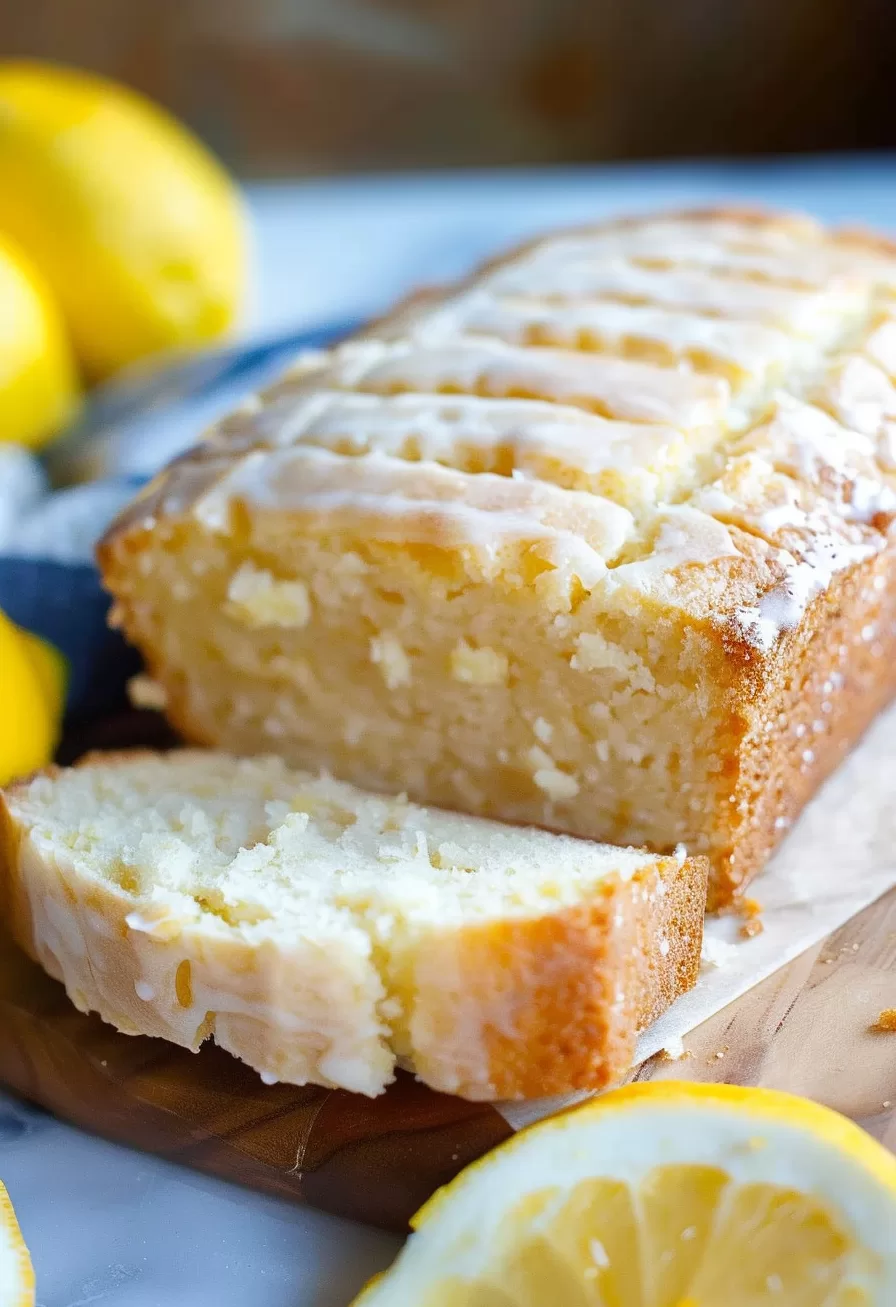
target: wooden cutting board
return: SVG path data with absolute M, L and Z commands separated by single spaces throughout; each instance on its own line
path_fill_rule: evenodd
M 374 1101 L 341 1091 L 262 1085 L 256 1074 L 212 1045 L 195 1055 L 155 1039 L 126 1037 L 72 1007 L 61 988 L 11 944 L 0 937 L 0 1084 L 82 1128 L 248 1186 L 393 1230 L 404 1230 L 409 1217 L 434 1189 L 514 1132 L 496 1108 L 437 1094 L 403 1074 L 385 1095 Z M 883 1008 L 896 1008 L 896 889 L 831 936 L 700 1027 L 685 1042 L 688 1056 L 676 1062 L 657 1056 L 631 1073 L 638 1080 L 671 1078 L 767 1085 L 812 1097 L 847 1114 L 896 1151 L 896 1033 L 875 1033 L 870 1029 Z M 67 753 L 79 753 L 83 745 L 114 747 L 138 742 L 132 718 L 70 742 Z
M 264 1086 L 253 1072 L 213 1046 L 195 1055 L 152 1039 L 127 1037 L 71 1007 L 61 987 L 4 940 L 0 943 L 0 1083 L 80 1127 L 252 1187 L 393 1230 L 403 1230 L 410 1215 L 436 1187 L 514 1132 L 495 1108 L 436 1094 L 404 1074 L 382 1098 L 372 1100 L 340 1091 Z M 896 890 L 698 1029 L 685 1041 L 689 1056 L 677 1062 L 655 1057 L 632 1073 L 634 1079 L 680 1078 L 767 1085 L 807 1095 L 847 1113 L 896 1152 L 896 1034 L 875 1034 L 869 1028 L 882 1008 L 896 1006 L 896 895 Z

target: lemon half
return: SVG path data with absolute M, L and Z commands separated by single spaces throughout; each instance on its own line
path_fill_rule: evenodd
M 246 246 L 243 217 L 236 189 L 222 168 L 197 139 L 161 109 L 127 88 L 80 71 L 26 61 L 0 63 L 0 229 L 10 232 L 42 270 L 61 303 L 78 356 L 90 377 L 100 377 L 155 351 L 212 340 L 230 327 L 244 297 Z
M 896 1159 L 855 1125 L 827 1109 L 786 1094 L 757 1089 L 663 1082 L 628 1087 L 529 1129 L 460 1175 L 417 1214 L 414 1233 L 391 1271 L 370 1286 L 358 1301 L 365 1307 L 636 1307 L 891 1307 L 896 1301 Z
M 12 1205 L 5 1187 L 0 1182 L 0 1303 L 5 1307 L 33 1307 L 35 1300 L 35 1278 L 29 1253 L 22 1237 Z

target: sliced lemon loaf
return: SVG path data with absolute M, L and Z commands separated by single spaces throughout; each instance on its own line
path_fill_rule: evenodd
M 281 381 L 212 431 L 204 445 L 166 471 L 113 527 L 99 553 L 117 621 L 144 653 L 173 722 L 187 739 L 250 753 L 276 751 L 295 764 L 446 807 L 669 852 L 680 842 L 712 858 L 712 902 L 725 903 L 762 864 L 805 801 L 896 687 L 896 557 L 890 528 L 896 506 L 896 249 L 880 239 L 824 229 L 808 218 L 728 211 L 641 218 L 553 236 L 488 266 L 461 288 L 415 299 L 357 340 L 300 359 Z
M 269 1078 L 379 1094 L 402 1062 L 435 1088 L 480 1099 L 536 1096 L 605 1084 L 628 1066 L 638 1031 L 694 982 L 699 962 L 707 871 L 700 859 L 665 858 L 422 808 L 291 770 L 275 758 L 239 760 L 219 753 L 95 755 L 76 768 L 50 771 L 6 790 L 0 811 L 0 905 L 17 941 L 62 982 L 79 1009 L 94 1011 L 126 1033 L 160 1036 L 195 1050 L 209 1036 Z

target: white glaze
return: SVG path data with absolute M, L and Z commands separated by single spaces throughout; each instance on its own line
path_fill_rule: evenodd
M 563 490 L 537 482 L 484 475 L 475 478 L 437 465 L 411 464 L 374 453 L 363 458 L 346 458 L 315 447 L 296 447 L 272 451 L 253 451 L 212 481 L 207 493 L 194 500 L 193 511 L 211 531 L 229 531 L 233 503 L 239 500 L 255 511 L 267 508 L 327 520 L 332 529 L 356 530 L 362 520 L 364 536 L 384 540 L 412 541 L 454 548 L 468 547 L 489 556 L 513 541 L 540 540 L 555 550 L 558 560 L 572 563 L 587 586 L 605 571 L 605 559 L 614 557 L 634 532 L 633 516 L 625 509 L 599 496 Z
M 479 394 L 495 397 L 519 396 L 554 401 L 630 421 L 657 422 L 689 426 L 720 420 L 730 397 L 729 386 L 721 379 L 704 377 L 682 369 L 659 368 L 635 361 L 560 349 L 528 348 L 485 338 L 460 338 L 454 342 L 428 346 L 422 338 L 389 342 L 377 340 L 355 341 L 334 350 L 324 366 L 297 369 L 289 380 L 307 387 L 351 389 L 388 394 L 403 391 Z
M 601 227 L 554 238 L 535 248 L 540 253 L 549 245 L 553 254 L 571 259 L 621 258 L 669 266 L 695 267 L 738 276 L 759 278 L 789 287 L 822 288 L 839 275 L 853 280 L 858 274 L 891 286 L 896 285 L 896 261 L 850 243 L 831 241 L 823 226 L 801 215 L 771 224 L 694 215 L 629 223 L 608 229 Z
M 564 252 L 548 247 L 495 273 L 487 285 L 504 295 L 541 296 L 559 301 L 614 297 L 634 303 L 649 303 L 723 317 L 745 319 L 784 327 L 814 336 L 820 318 L 858 311 L 867 295 L 861 284 L 839 283 L 825 290 L 807 291 L 755 280 L 721 277 L 700 269 L 650 268 L 616 259 L 594 258 L 584 252 L 580 258 L 570 258 Z
M 519 295 L 502 297 L 482 287 L 450 300 L 437 310 L 420 310 L 415 318 L 399 318 L 395 331 L 411 329 L 415 338 L 433 346 L 461 335 L 493 336 L 512 344 L 531 344 L 567 349 L 606 350 L 612 354 L 653 350 L 667 353 L 664 363 L 693 359 L 705 371 L 705 359 L 719 366 L 728 365 L 760 379 L 773 367 L 784 368 L 798 353 L 801 342 L 777 328 L 756 322 L 709 318 L 694 313 L 657 308 L 649 304 L 632 304 L 609 299 L 562 304 Z
M 761 649 L 768 649 L 837 571 L 874 552 L 877 524 L 896 510 L 896 485 L 887 480 L 896 447 L 896 387 L 870 356 L 890 356 L 884 304 L 896 281 L 896 258 L 802 218 L 766 220 L 733 214 L 638 221 L 551 237 L 488 269 L 456 295 L 420 297 L 358 339 L 330 351 L 305 354 L 279 383 L 212 433 L 208 454 L 174 473 L 161 495 L 147 504 L 148 517 L 189 504 L 210 530 L 228 530 L 235 500 L 253 511 L 285 511 L 374 538 L 457 547 L 495 559 L 508 542 L 538 539 L 556 565 L 579 575 L 586 586 L 672 592 L 679 568 L 708 566 L 739 553 L 727 522 L 776 542 L 801 537 L 796 570 L 775 594 L 762 597 L 761 565 L 754 579 L 755 603 L 741 603 L 734 622 Z M 631 505 L 638 517 L 596 495 L 556 488 L 596 472 L 598 488 Z M 669 366 L 620 356 L 647 350 Z M 629 545 L 636 560 L 614 568 L 615 558 Z M 451 469 L 485 466 L 510 475 Z M 696 369 L 721 369 L 729 381 Z

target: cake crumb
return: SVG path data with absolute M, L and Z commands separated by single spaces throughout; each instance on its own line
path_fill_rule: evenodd
M 410 659 L 401 644 L 394 636 L 387 633 L 374 637 L 370 641 L 370 659 L 379 668 L 388 689 L 393 690 L 411 684 L 412 676 Z
M 247 561 L 233 575 L 228 588 L 226 609 L 235 620 L 252 628 L 270 626 L 291 629 L 303 629 L 311 621 L 311 603 L 307 586 L 302 581 L 277 579 L 269 570 L 257 568 Z
M 461 639 L 450 655 L 450 667 L 452 678 L 458 682 L 483 686 L 495 686 L 505 684 L 509 673 L 509 661 L 506 655 L 490 647 L 474 648 Z M 539 718 L 540 722 L 550 730 L 548 724 Z M 542 738 L 536 729 L 537 738 Z
M 760 902 L 752 898 L 745 898 L 739 905 L 739 912 L 743 920 L 738 933 L 741 938 L 746 939 L 754 938 L 764 931 L 764 924 L 761 918 L 763 906 Z
M 167 692 L 161 684 L 145 674 L 137 674 L 129 679 L 127 683 L 127 692 L 130 703 L 134 708 L 158 711 L 164 711 L 167 706 Z
M 884 1008 L 879 1014 L 876 1021 L 870 1026 L 870 1030 L 875 1033 L 896 1033 L 896 1008 Z
M 533 732 L 541 743 L 547 745 L 551 743 L 553 736 L 553 727 L 544 717 L 538 716 L 533 723 Z
M 684 1046 L 682 1036 L 672 1036 L 667 1042 L 665 1046 L 659 1051 L 660 1055 L 664 1060 L 673 1061 L 677 1061 L 691 1057 L 692 1055 Z

